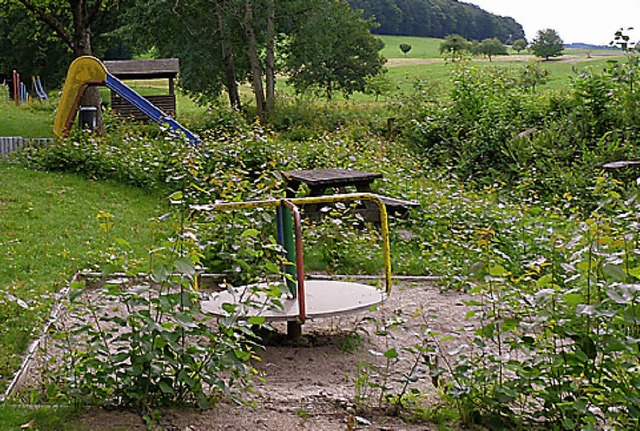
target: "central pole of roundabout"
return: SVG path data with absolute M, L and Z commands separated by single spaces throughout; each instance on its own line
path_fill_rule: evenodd
M 286 279 L 286 285 L 292 297 L 296 298 L 298 295 L 298 268 L 301 263 L 296 252 L 296 244 L 294 231 L 293 214 L 292 210 L 285 204 L 285 200 L 281 202 L 277 209 L 278 231 L 279 241 L 284 250 L 284 271 Z M 293 341 L 297 341 L 301 339 L 302 335 L 302 323 L 299 319 L 287 321 L 287 335 Z M 298 298 L 299 301 L 304 298 Z

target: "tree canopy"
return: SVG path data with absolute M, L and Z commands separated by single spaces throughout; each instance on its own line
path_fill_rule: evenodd
M 482 41 L 479 45 L 479 49 L 482 54 L 487 56 L 491 62 L 493 57 L 493 56 L 504 55 L 508 55 L 507 49 L 505 45 L 501 41 L 496 38 L 487 38 Z
M 34 34 L 37 43 L 45 42 L 48 46 L 56 48 L 51 52 L 43 53 L 49 60 L 54 59 L 54 66 L 59 67 L 55 62 L 55 53 L 68 60 L 69 51 L 72 58 L 87 55 L 94 55 L 95 40 L 102 36 L 108 39 L 109 35 L 121 25 L 119 9 L 131 5 L 130 0 L 0 0 L 0 5 L 19 19 L 19 23 L 27 33 L 31 30 L 24 28 L 25 23 L 30 23 L 40 31 L 42 35 Z M 81 105 L 98 107 L 100 103 L 100 96 L 96 87 L 89 87 L 81 101 Z M 98 109 L 97 127 L 102 128 L 102 117 Z M 67 46 L 67 50 L 61 49 L 56 40 Z M 19 40 L 19 46 L 24 46 L 25 40 Z
M 453 34 L 446 37 L 440 45 L 439 50 L 441 54 L 445 54 L 450 55 L 453 59 L 461 57 L 463 53 L 469 49 L 470 45 L 468 41 L 462 36 L 457 34 Z
M 40 75 L 51 86 L 59 85 L 66 74 L 66 68 L 73 58 L 82 55 L 92 55 L 101 56 L 110 48 L 120 43 L 118 30 L 122 25 L 122 11 L 133 4 L 131 0 L 64 0 L 60 1 L 46 0 L 0 0 L 0 46 L 3 54 L 0 58 L 0 70 L 6 73 L 15 68 L 25 76 Z
M 406 55 L 412 48 L 411 44 L 401 43 L 399 46 L 400 49 L 403 53 L 406 58 Z
M 525 39 L 521 38 L 514 41 L 512 45 L 512 47 L 519 55 L 519 53 L 527 48 L 527 42 Z
M 154 49 L 159 56 L 180 57 L 181 65 L 180 85 L 201 102 L 212 101 L 225 91 L 232 106 L 241 107 L 237 83 L 248 82 L 253 86 L 258 116 L 267 117 L 274 108 L 276 71 L 287 71 L 296 91 L 320 90 L 330 98 L 336 89 L 348 96 L 355 91 L 364 91 L 369 78 L 381 70 L 383 61 L 379 53 L 381 42 L 370 34 L 372 23 L 363 19 L 361 13 L 354 11 L 343 0 L 221 0 L 214 2 L 207 0 L 180 0 L 167 12 L 165 0 L 136 0 L 138 6 L 129 11 L 130 27 L 127 32 L 139 50 Z
M 564 49 L 564 42 L 560 37 L 556 30 L 551 29 L 539 30 L 530 47 L 535 56 L 544 58 L 545 60 L 549 60 L 549 58 L 554 57 L 562 56 Z
M 357 91 L 365 91 L 368 79 L 381 71 L 385 60 L 379 52 L 383 47 L 382 41 L 369 33 L 373 23 L 363 19 L 360 12 L 355 11 L 346 3 L 339 0 L 325 0 L 323 7 L 311 11 L 292 36 L 287 46 L 286 65 L 290 79 L 297 91 L 301 92 L 311 89 L 321 90 L 329 100 L 335 90 L 339 90 L 347 97 Z

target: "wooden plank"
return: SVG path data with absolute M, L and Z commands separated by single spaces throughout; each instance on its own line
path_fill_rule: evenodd
M 612 170 L 617 169 L 622 169 L 630 167 L 640 167 L 640 161 L 628 161 L 624 160 L 626 161 L 620 161 L 610 162 L 603 165 L 603 168 L 606 169 Z
M 141 79 L 164 78 L 175 78 L 179 71 L 179 61 L 176 57 L 169 59 L 143 60 L 129 60 L 105 61 L 104 63 L 108 71 L 113 75 L 120 79 Z
M 388 207 L 405 207 L 407 208 L 420 206 L 419 202 L 415 201 L 410 201 L 384 196 L 378 195 L 381 201 Z
M 288 181 L 294 181 L 306 183 L 311 187 L 326 185 L 327 187 L 334 186 L 346 186 L 353 185 L 360 182 L 371 182 L 378 178 L 382 178 L 382 174 L 369 172 L 357 171 L 349 169 L 331 168 L 327 169 L 290 171 L 283 172 Z
M 123 117 L 132 117 L 137 120 L 146 121 L 149 119 L 144 114 L 124 99 L 113 92 L 111 93 L 111 108 L 116 115 Z M 146 96 L 145 98 L 167 114 L 173 117 L 176 115 L 176 105 L 175 96 L 169 95 L 160 95 L 158 96 Z

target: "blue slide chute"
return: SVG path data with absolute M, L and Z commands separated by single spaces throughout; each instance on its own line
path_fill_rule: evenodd
M 173 130 L 182 132 L 189 140 L 193 145 L 197 146 L 199 141 L 197 136 L 174 119 L 165 113 L 146 99 L 140 95 L 117 78 L 108 72 L 106 75 L 105 86 L 115 92 L 151 119 L 161 125 L 166 124 Z

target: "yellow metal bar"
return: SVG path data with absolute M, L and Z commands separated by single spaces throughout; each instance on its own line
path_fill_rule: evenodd
M 103 85 L 107 76 L 107 71 L 103 63 L 95 57 L 87 56 L 83 56 L 74 60 L 69 67 L 65 81 L 60 102 L 58 106 L 53 130 L 55 135 L 62 138 L 67 136 L 72 128 L 81 99 L 86 89 L 90 85 Z
M 287 200 L 295 205 L 316 204 L 341 202 L 359 200 L 365 200 L 374 202 L 379 206 L 380 216 L 381 233 L 383 245 L 383 252 L 385 269 L 386 293 L 389 294 L 392 286 L 392 275 L 390 251 L 390 243 L 388 219 L 388 215 L 385 204 L 376 194 L 370 193 L 353 193 L 349 194 L 339 194 L 315 197 L 293 198 L 287 198 Z M 198 211 L 229 210 L 234 210 L 264 208 L 280 206 L 280 200 L 263 200 L 265 201 L 241 202 L 229 202 L 206 205 L 192 205 L 192 209 Z

